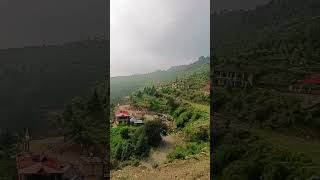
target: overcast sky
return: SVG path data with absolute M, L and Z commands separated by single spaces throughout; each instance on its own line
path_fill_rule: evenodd
M 210 0 L 111 0 L 110 38 L 111 40 L 111 76 L 117 76 L 146 73 L 161 69 L 166 69 L 172 66 L 191 63 L 201 56 L 209 56 L 210 28 Z

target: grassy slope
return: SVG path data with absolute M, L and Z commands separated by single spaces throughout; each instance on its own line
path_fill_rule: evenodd
M 188 154 L 187 160 L 175 160 L 170 162 L 156 162 L 159 166 L 156 168 L 143 169 L 143 167 L 135 167 L 129 166 L 124 168 L 120 171 L 113 172 L 112 176 L 113 178 L 134 179 L 149 179 L 157 173 L 161 178 L 166 179 L 175 177 L 178 178 L 197 178 L 208 179 L 209 175 L 209 157 L 207 151 L 203 152 L 202 153 L 195 155 Z M 149 90 L 141 90 L 142 96 L 140 97 L 135 93 L 132 94 L 135 100 L 134 106 L 138 105 L 145 108 L 149 107 L 150 103 L 154 102 L 159 103 L 158 109 L 154 109 L 154 111 L 165 113 L 169 113 L 167 108 L 163 107 L 169 107 L 168 103 L 168 99 L 172 98 L 182 106 L 188 106 L 191 114 L 195 112 L 200 113 L 208 118 L 200 119 L 195 119 L 191 122 L 186 124 L 186 127 L 181 129 L 174 129 L 179 134 L 170 134 L 169 136 L 173 138 L 175 142 L 174 146 L 185 146 L 190 143 L 186 138 L 185 130 L 193 133 L 199 129 L 198 127 L 206 128 L 208 131 L 209 117 L 209 104 L 201 104 L 188 99 L 189 100 L 183 99 L 185 96 L 192 97 L 187 91 L 181 91 L 177 89 L 176 93 L 179 92 L 184 92 L 179 97 L 175 94 L 169 92 L 174 91 L 171 87 L 171 82 L 169 81 L 164 89 L 169 88 L 168 92 L 157 89 L 158 95 L 152 95 L 148 94 Z M 205 61 L 199 61 L 193 64 L 188 67 L 182 66 L 169 70 L 171 73 L 167 73 L 166 76 L 170 76 L 172 80 L 176 79 L 176 74 L 179 74 L 181 69 L 189 69 L 189 71 L 183 72 L 186 76 L 178 78 L 178 86 L 183 85 L 185 81 L 195 86 L 189 90 L 192 92 L 203 91 L 202 88 L 209 82 L 209 58 Z M 166 153 L 170 153 L 176 150 L 176 147 L 170 147 L 171 151 Z M 175 167 L 178 167 L 180 173 L 178 174 Z M 154 161 L 153 156 L 151 156 L 152 162 Z M 156 148 L 155 152 L 160 149 Z M 175 71 L 175 75 L 171 74 Z M 200 147 L 204 147 L 203 143 Z M 195 156 L 195 158 L 188 158 Z M 163 83 L 167 81 L 162 81 Z
M 285 135 L 283 134 L 268 130 L 255 128 L 249 128 L 249 130 L 265 138 L 275 146 L 294 153 L 303 153 L 309 157 L 312 158 L 313 162 L 317 164 L 318 169 L 320 172 L 320 141 L 318 140 L 308 140 L 301 138 L 298 137 Z
M 218 38 L 215 43 L 214 53 L 220 61 L 215 64 L 222 67 L 233 67 L 233 69 L 240 69 L 250 71 L 251 68 L 258 73 L 258 86 L 265 83 L 273 85 L 263 87 L 269 89 L 278 86 L 288 87 L 291 82 L 305 77 L 310 74 L 319 72 L 319 68 L 314 66 L 319 65 L 319 55 L 318 51 L 319 45 L 319 28 L 320 24 L 319 17 L 319 1 L 310 0 L 304 1 L 293 0 L 291 1 L 282 0 L 274 1 L 268 5 L 252 11 L 233 12 L 217 15 L 214 18 L 216 24 L 214 34 Z M 319 172 L 320 158 L 320 144 L 318 140 L 308 140 L 287 134 L 281 133 L 276 129 L 272 130 L 262 126 L 257 127 L 254 122 L 241 122 L 246 124 L 244 125 L 233 126 L 232 129 L 242 129 L 247 130 L 253 134 L 264 138 L 270 145 L 283 150 L 294 153 L 303 153 L 309 158 L 313 160 L 315 172 Z M 220 123 L 225 123 L 229 118 L 231 122 L 238 121 L 238 116 L 230 116 L 228 112 L 223 112 L 224 114 L 217 115 Z M 238 162 L 234 161 L 230 166 L 236 166 Z M 225 28 L 233 30 L 227 32 Z M 250 110 L 257 107 L 250 106 Z M 257 122 L 261 119 L 256 119 Z

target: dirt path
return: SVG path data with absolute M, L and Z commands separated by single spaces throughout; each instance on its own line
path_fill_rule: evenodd
M 167 163 L 167 156 L 174 148 L 176 144 L 176 137 L 173 135 L 170 135 L 162 137 L 162 141 L 159 147 L 157 148 L 152 149 L 150 153 L 150 157 L 146 160 L 141 162 L 141 165 L 148 168 L 151 168 L 156 165 L 159 165 Z
M 157 150 L 151 155 L 151 159 L 154 161 L 159 163 L 160 164 L 161 164 L 167 160 L 167 156 L 170 151 L 172 151 L 175 145 L 176 141 L 174 136 L 173 135 L 163 136 L 162 142 Z

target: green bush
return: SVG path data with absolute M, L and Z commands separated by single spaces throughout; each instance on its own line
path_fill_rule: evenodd
M 176 147 L 174 151 L 168 154 L 167 158 L 172 161 L 172 160 L 177 159 L 185 159 L 185 158 L 187 155 L 186 149 L 183 147 L 179 146 L 177 147 Z
M 177 108 L 174 112 L 172 116 L 174 117 L 172 118 L 176 118 L 180 116 L 180 114 L 186 111 L 186 108 L 185 108 L 181 106 Z
M 241 161 L 236 161 L 226 168 L 223 172 L 223 177 L 220 179 L 227 180 L 255 180 L 260 179 L 261 175 L 261 168 L 262 168 L 258 162 L 248 160 L 245 160 Z
M 121 161 L 126 160 L 130 158 L 133 152 L 133 148 L 130 142 L 123 140 L 125 141 L 120 141 L 115 147 L 114 151 L 113 156 L 114 159 L 121 160 Z
M 150 148 L 150 147 L 148 143 L 148 139 L 143 129 L 141 128 L 136 131 L 132 141 L 133 142 L 134 150 L 134 154 L 139 157 L 145 157 L 149 154 Z
M 182 113 L 181 112 L 180 116 L 175 119 L 176 124 L 178 128 L 181 128 L 185 127 L 185 124 L 190 121 L 192 115 L 193 114 L 188 111 L 186 111 Z
M 209 138 L 210 131 L 209 133 L 210 127 L 210 123 L 208 120 L 200 119 L 200 120 L 189 123 L 184 129 L 185 135 L 186 133 L 186 138 L 188 141 L 195 142 L 208 142 L 210 137 Z
M 194 121 L 195 121 L 201 118 L 202 116 L 201 112 L 198 110 L 194 110 L 192 113 L 191 119 L 189 120 Z
M 197 143 L 191 142 L 193 143 L 188 143 L 184 146 L 177 146 L 172 152 L 168 154 L 167 158 L 171 161 L 177 159 L 184 159 L 188 156 L 197 154 L 201 152 L 203 148 L 207 146 L 207 144 L 203 143 Z

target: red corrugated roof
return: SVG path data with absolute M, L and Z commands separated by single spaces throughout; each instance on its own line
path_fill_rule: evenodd
M 320 84 L 320 74 L 316 74 L 312 76 L 308 79 L 301 81 L 302 84 Z
M 129 117 L 130 116 L 128 111 L 124 110 L 120 110 L 115 113 L 116 115 L 116 117 Z
M 57 158 L 53 157 L 49 157 L 45 155 L 22 155 L 17 157 L 17 163 L 18 173 L 21 174 L 37 174 L 41 172 L 43 173 L 44 172 L 48 174 L 58 174 L 63 173 Z

